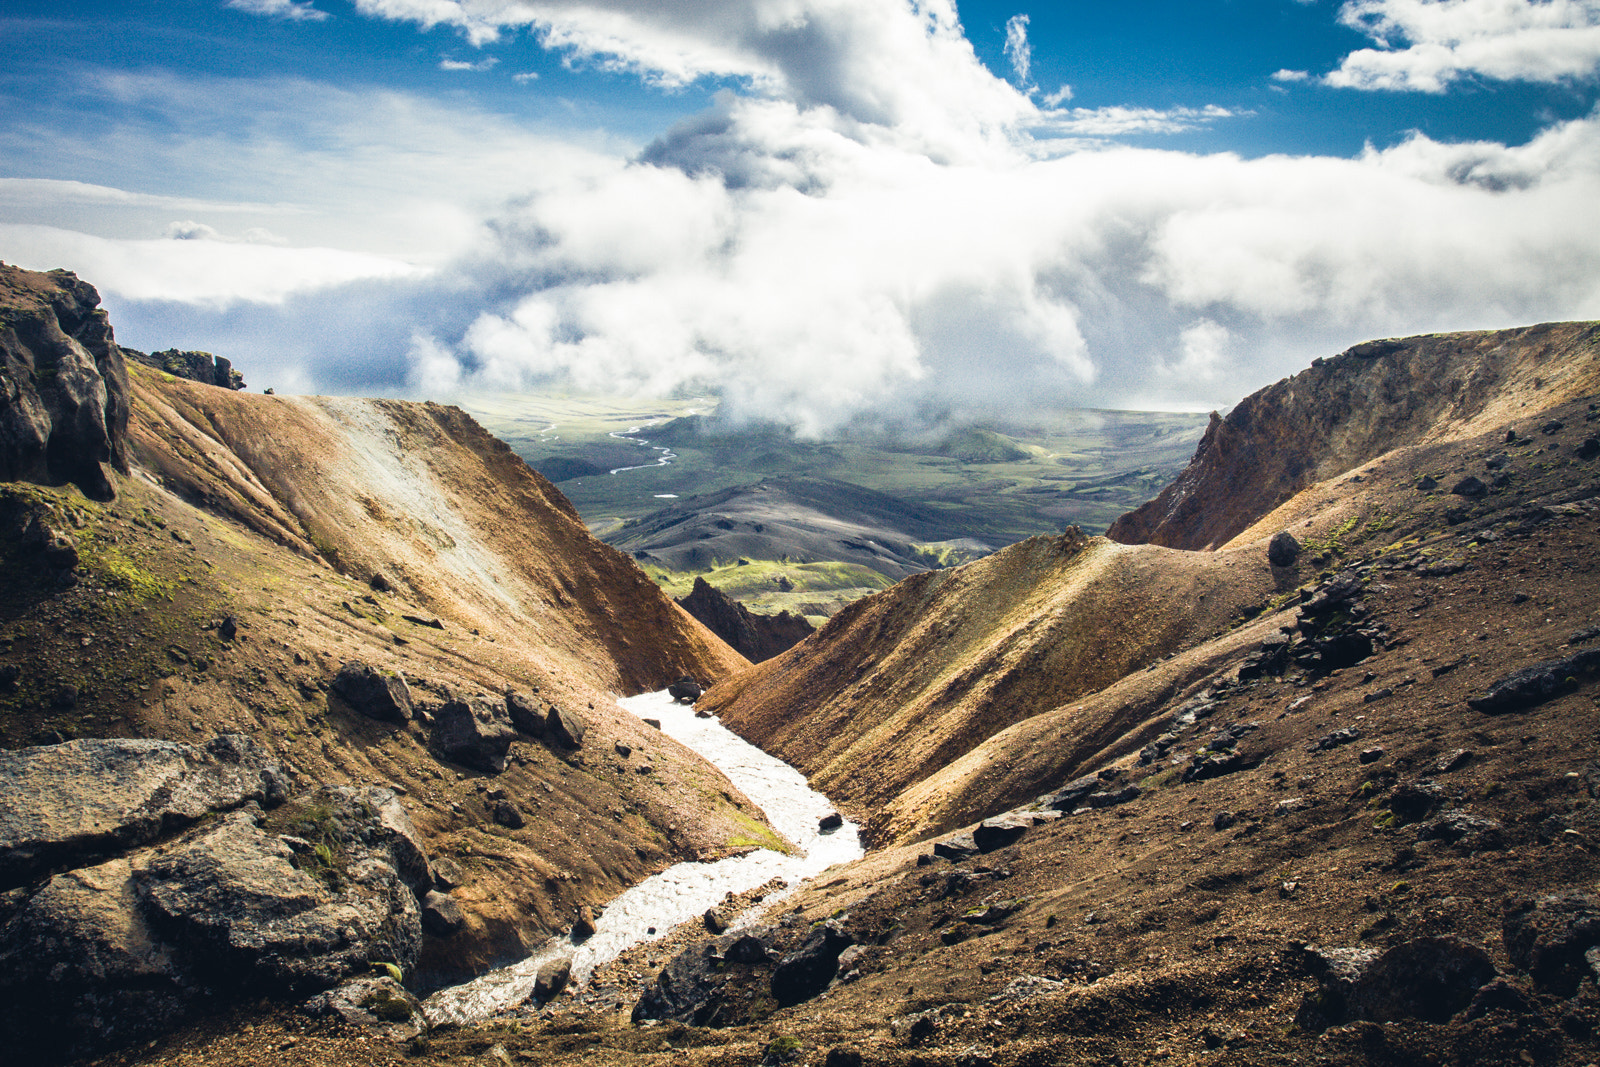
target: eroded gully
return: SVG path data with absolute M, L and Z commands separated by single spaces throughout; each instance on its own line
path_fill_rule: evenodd
M 459 986 L 438 991 L 423 1004 L 431 1024 L 471 1022 L 514 1007 L 530 997 L 539 968 L 550 960 L 570 955 L 573 982 L 584 982 L 596 970 L 634 945 L 668 933 L 674 926 L 695 919 L 724 900 L 726 893 L 742 893 L 779 876 L 793 887 L 834 865 L 862 856 L 855 825 L 849 822 L 833 832 L 820 833 L 819 820 L 834 810 L 827 798 L 811 789 L 799 771 L 743 740 L 715 719 L 698 719 L 691 708 L 677 704 L 663 691 L 620 700 L 619 704 L 634 715 L 660 720 L 663 732 L 701 755 L 725 774 L 752 801 L 763 809 L 770 824 L 799 848 L 798 856 L 763 849 L 712 863 L 679 863 L 625 891 L 607 906 L 592 935 L 578 944 L 566 937 L 553 938 L 528 958 Z

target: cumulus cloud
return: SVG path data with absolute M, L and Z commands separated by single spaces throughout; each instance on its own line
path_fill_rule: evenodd
M 1304 82 L 1310 79 L 1310 73 L 1302 70 L 1280 69 L 1271 75 L 1272 80 L 1282 83 Z
M 1030 84 L 1031 54 L 1031 47 L 1028 36 L 1029 15 L 1019 14 L 1010 18 L 1006 23 L 1003 53 L 1010 61 L 1019 86 L 1025 87 Z
M 1600 0 L 1350 0 L 1340 8 L 1340 22 L 1370 37 L 1378 47 L 1354 51 L 1324 79 L 1328 85 L 1368 90 L 1409 90 L 1438 93 L 1455 81 L 1473 74 L 1504 81 L 1554 82 L 1591 77 L 1600 66 Z
M 1102 145 L 1040 160 L 1020 148 L 1009 156 L 940 164 L 904 141 L 868 137 L 836 115 L 777 101 L 726 96 L 715 113 L 672 132 L 636 159 L 524 200 L 496 221 L 493 239 L 465 269 L 472 278 L 506 279 L 465 330 L 429 337 L 415 383 L 457 381 L 517 389 L 555 380 L 586 388 L 654 393 L 715 383 L 731 412 L 781 419 L 812 433 L 872 412 L 950 410 L 999 412 L 1048 403 L 1226 404 L 1270 378 L 1365 337 L 1593 314 L 1600 306 L 1600 248 L 1587 238 L 1600 220 L 1600 118 L 1555 127 L 1523 147 L 1442 144 L 1422 137 L 1354 159 L 1208 155 Z M 460 378 L 439 372 L 444 353 L 457 359 Z
M 439 69 L 446 71 L 461 71 L 484 72 L 490 70 L 497 65 L 499 61 L 497 57 L 489 56 L 477 61 L 467 61 L 457 60 L 447 57 L 442 57 L 439 64 Z
M 826 107 L 849 119 L 917 136 L 945 138 L 1018 121 L 1032 108 L 1024 95 L 990 74 L 977 59 L 962 30 L 953 0 L 705 0 L 668 4 L 641 0 L 356 0 L 357 10 L 370 16 L 458 28 L 473 43 L 486 44 L 510 28 L 530 28 L 545 47 L 565 53 L 569 61 L 637 74 L 662 86 L 682 86 L 703 78 L 732 79 L 805 108 Z
M 1221 406 L 1312 359 L 1369 337 L 1600 315 L 1600 114 L 1551 127 L 1525 145 L 1448 144 L 1421 136 L 1353 158 L 1209 155 L 1117 143 L 1117 138 L 1176 133 L 1249 117 L 1222 106 L 1060 108 L 1067 91 L 1043 109 L 977 61 L 947 0 L 700 0 L 667 6 L 622 0 L 357 0 L 366 13 L 455 28 L 480 41 L 522 26 L 573 61 L 625 69 L 662 84 L 729 78 L 710 106 L 641 147 L 534 136 L 497 116 L 427 104 L 400 94 L 341 92 L 294 80 L 251 87 L 124 75 L 104 90 L 161 119 L 138 138 L 119 125 L 102 148 L 122 167 L 214 167 L 219 202 L 252 202 L 236 175 L 272 174 L 285 208 L 223 215 L 173 202 L 128 206 L 89 186 L 78 197 L 152 222 L 142 238 L 108 241 L 49 227 L 0 227 L 7 260 L 73 265 L 124 303 L 114 314 L 142 329 L 201 322 L 242 357 L 287 360 L 284 379 L 344 390 L 569 387 L 659 395 L 679 388 L 716 389 L 731 414 L 779 419 L 814 434 L 855 419 L 1033 410 L 1046 405 Z M 153 240 L 176 217 L 217 231 L 210 240 Z M 219 239 L 249 226 L 287 235 L 291 246 Z M 271 116 L 293 113 L 312 128 L 291 143 Z M 177 147 L 159 140 L 165 128 L 213 131 Z M 336 353 L 320 327 L 331 316 L 341 322 Z M 0 182 L 0 199 L 30 191 Z
M 315 8 L 309 0 L 227 0 L 226 6 L 246 13 L 295 21 L 319 21 L 332 17 L 326 12 Z

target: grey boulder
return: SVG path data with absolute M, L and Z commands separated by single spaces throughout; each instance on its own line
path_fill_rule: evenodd
M 178 830 L 213 812 L 232 810 L 253 801 L 269 807 L 282 802 L 287 791 L 280 769 L 270 755 L 244 735 L 221 735 L 203 747 L 149 739 L 97 739 L 0 752 L 0 832 L 0 891 L 19 885 L 54 866 L 80 866 Z

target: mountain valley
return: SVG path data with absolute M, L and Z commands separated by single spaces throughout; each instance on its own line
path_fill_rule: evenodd
M 630 1064 L 1012 1067 L 1090 1064 L 1589 1064 L 1600 1049 L 1600 323 L 1372 341 L 1326 359 L 1214 416 L 1188 466 L 1105 517 L 1106 537 L 1072 527 L 936 561 L 918 553 L 980 539 L 934 497 L 779 472 L 629 516 L 601 544 L 560 491 L 460 409 L 412 402 L 252 395 L 122 360 L 92 289 L 71 274 L 3 270 L 5 590 L 0 612 L 0 773 L 12 810 L 0 816 L 0 1033 L 33 1058 L 107 1065 Z M 763 906 L 758 889 L 628 950 L 581 983 L 549 979 L 529 1001 L 486 1021 L 427 1027 L 412 996 L 473 976 L 592 922 L 622 890 L 672 863 L 790 845 L 718 770 L 614 700 L 687 682 L 694 708 L 792 765 L 859 827 L 868 851 Z M 799 569 L 806 537 L 847 541 L 880 590 L 817 613 L 818 631 L 753 664 L 672 601 L 686 572 L 708 566 L 775 587 L 774 561 Z M 985 438 L 958 441 L 973 461 L 1023 462 Z

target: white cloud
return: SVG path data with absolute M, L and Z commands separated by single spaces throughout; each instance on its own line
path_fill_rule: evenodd
M 1281 69 L 1271 75 L 1272 80 L 1282 83 L 1290 83 L 1307 81 L 1310 77 L 1309 72 L 1301 70 Z
M 742 79 L 754 89 L 789 100 L 801 108 L 828 107 L 847 120 L 895 130 L 901 136 L 934 139 L 929 148 L 938 154 L 969 145 L 974 135 L 1026 120 L 1032 108 L 1024 95 L 987 72 L 964 37 L 953 0 L 691 0 L 670 4 L 641 0 L 356 0 L 357 11 L 371 16 L 414 22 L 421 26 L 454 25 L 477 45 L 496 40 L 504 29 L 530 27 L 545 47 L 566 53 L 570 61 L 634 73 L 662 86 L 682 86 L 703 77 Z
M 439 64 L 439 69 L 446 71 L 462 71 L 485 72 L 497 65 L 499 61 L 497 57 L 489 56 L 475 62 L 455 60 L 447 57 L 442 57 Z
M 1048 404 L 1223 405 L 1316 356 L 1373 336 L 1600 315 L 1600 114 L 1551 128 L 1525 145 L 1445 144 L 1421 137 L 1355 158 L 1209 155 L 1118 146 L 1117 136 L 1174 133 L 1244 116 L 1225 107 L 1041 109 L 975 59 L 946 0 L 689 0 L 672 6 L 615 0 L 361 0 L 363 11 L 458 27 L 472 37 L 528 26 L 575 62 L 613 65 L 671 84 L 711 74 L 747 79 L 645 147 L 532 134 L 507 117 L 395 93 L 341 90 L 290 78 L 257 83 L 144 74 L 86 80 L 130 116 L 92 146 L 37 125 L 34 138 L 0 138 L 0 152 L 112 160 L 119 185 L 63 185 L 58 216 L 112 220 L 90 238 L 36 203 L 0 233 L 2 257 L 36 266 L 69 265 L 134 309 L 162 300 L 142 321 L 165 332 L 186 313 L 274 363 L 284 379 L 366 390 L 369 379 L 422 391 L 563 381 L 580 387 L 658 393 L 684 387 L 720 389 L 727 410 L 787 420 L 807 432 L 877 413 L 1027 410 Z M 47 199 L 45 186 L 0 182 L 0 203 Z M 150 196 L 174 173 L 210 199 Z M 176 218 L 200 241 L 155 239 Z M 331 314 L 348 326 L 331 339 L 319 325 Z
M 1185 381 L 1215 382 L 1221 375 L 1226 363 L 1228 349 L 1233 340 L 1231 332 L 1225 327 L 1207 318 L 1202 318 L 1180 331 L 1178 358 L 1169 365 L 1169 371 Z
M 1048 113 L 1039 128 L 1060 135 L 1098 137 L 1113 137 L 1134 134 L 1166 134 L 1193 131 L 1220 119 L 1232 118 L 1244 114 L 1214 105 L 1198 108 L 1155 109 L 1139 107 L 1111 106 L 1094 109 L 1080 108 Z
M 1340 8 L 1340 22 L 1369 36 L 1378 47 L 1351 52 L 1325 80 L 1331 86 L 1373 90 L 1408 90 L 1440 93 L 1452 82 L 1472 74 L 1505 81 L 1556 82 L 1593 76 L 1600 63 L 1600 0 L 1349 0 Z
M 184 220 L 171 222 L 166 228 L 165 237 L 176 240 L 212 240 L 219 239 L 221 235 L 216 229 L 208 225 L 191 220 Z
M 521 84 L 526 84 L 538 80 L 540 76 L 538 72 L 523 72 L 512 75 L 513 81 Z
M 1600 227 L 1600 117 L 1553 128 L 1526 146 L 1446 145 L 1423 138 L 1354 159 L 1271 157 L 1256 159 L 1103 146 L 1039 160 L 1020 150 L 1007 157 L 938 164 L 912 146 L 839 127 L 838 116 L 774 101 L 726 98 L 715 115 L 666 137 L 642 158 L 528 198 L 495 225 L 496 241 L 469 262 L 465 277 L 514 279 L 509 298 L 486 301 L 469 327 L 435 337 L 415 381 L 437 380 L 440 353 L 455 353 L 464 381 L 515 389 L 556 378 L 580 386 L 652 393 L 716 382 L 730 410 L 782 419 L 817 433 L 863 412 L 949 408 L 996 411 L 1059 403 L 1227 404 L 1266 381 L 1357 340 L 1403 332 L 1483 327 L 1600 313 L 1600 249 L 1588 237 Z M 1152 126 L 1106 118 L 1102 130 Z
M 1008 20 L 1005 27 L 1005 40 L 1003 53 L 1011 62 L 1018 86 L 1026 87 L 1030 84 L 1031 54 L 1031 47 L 1028 36 L 1029 15 L 1019 13 Z
M 226 6 L 246 13 L 295 21 L 319 21 L 331 17 L 328 13 L 313 7 L 310 0 L 227 0 Z
M 1073 98 L 1074 94 L 1073 88 L 1067 84 L 1062 84 L 1056 91 L 1043 96 L 1042 102 L 1046 108 L 1057 108 L 1063 103 Z
M 245 301 L 275 305 L 297 295 L 359 280 L 414 278 L 426 273 L 411 265 L 391 258 L 327 248 L 292 248 L 210 239 L 209 227 L 189 223 L 176 225 L 175 239 L 133 241 L 104 239 L 77 232 L 38 226 L 0 224 L 0 246 L 6 250 L 5 261 L 43 270 L 66 265 L 102 290 L 132 301 L 167 301 L 219 308 Z

